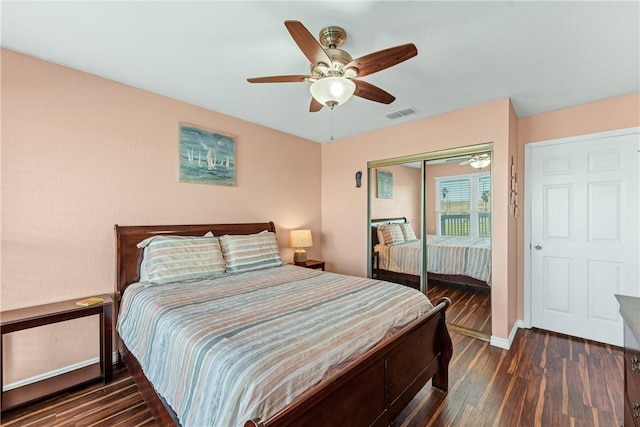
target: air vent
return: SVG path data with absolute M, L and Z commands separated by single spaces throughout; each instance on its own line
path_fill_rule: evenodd
M 393 119 L 397 119 L 408 115 L 414 114 L 418 112 L 414 107 L 408 107 L 403 109 L 391 112 L 385 114 L 386 117 L 393 120 Z

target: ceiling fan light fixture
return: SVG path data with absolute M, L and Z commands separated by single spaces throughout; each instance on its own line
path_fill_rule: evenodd
M 331 108 L 333 108 L 346 102 L 352 97 L 355 91 L 356 87 L 355 83 L 349 79 L 342 77 L 325 77 L 315 81 L 310 87 L 310 91 L 312 95 L 318 102 Z
M 475 158 L 470 161 L 468 164 L 474 168 L 479 169 L 483 168 L 489 165 L 491 161 L 490 158 L 480 157 L 482 158 Z

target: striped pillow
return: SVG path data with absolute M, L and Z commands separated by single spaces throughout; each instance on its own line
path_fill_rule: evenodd
M 413 229 L 412 228 L 411 223 L 407 222 L 408 223 L 404 223 L 400 224 L 400 226 L 403 236 L 405 242 L 409 242 L 418 240 Z
M 282 265 L 278 245 L 274 232 L 262 232 L 257 234 L 247 235 L 226 235 L 219 237 L 226 266 L 227 273 L 237 273 L 278 266 Z
M 138 243 L 137 246 L 139 248 L 143 248 L 143 255 L 142 260 L 140 266 L 140 273 L 139 282 L 144 283 L 149 282 L 149 278 L 146 270 L 147 246 L 157 235 L 146 239 Z M 212 232 L 208 231 L 203 237 L 212 237 L 214 236 Z
M 381 228 L 384 239 L 385 245 L 395 245 L 404 243 L 404 239 L 402 231 L 399 224 L 387 224 L 379 227 Z
M 145 267 L 148 278 L 148 284 L 153 285 L 192 280 L 216 278 L 225 275 L 225 265 L 218 238 L 212 237 L 170 236 L 157 236 L 140 244 L 145 244 Z

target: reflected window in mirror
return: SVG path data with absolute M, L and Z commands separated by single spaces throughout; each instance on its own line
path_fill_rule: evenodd
M 454 176 L 436 177 L 435 193 L 436 199 L 436 231 L 438 235 L 485 237 L 491 237 L 491 178 L 489 172 L 480 174 L 476 173 Z

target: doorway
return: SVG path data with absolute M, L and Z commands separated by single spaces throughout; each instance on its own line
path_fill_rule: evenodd
M 640 134 L 637 129 L 610 132 L 531 144 L 526 147 L 527 218 L 528 234 L 528 255 L 525 270 L 525 295 L 529 295 L 529 302 L 525 304 L 531 326 L 619 346 L 623 345 L 623 328 L 614 294 L 640 296 L 639 269 L 639 226 L 637 213 L 639 205 L 639 165 Z

